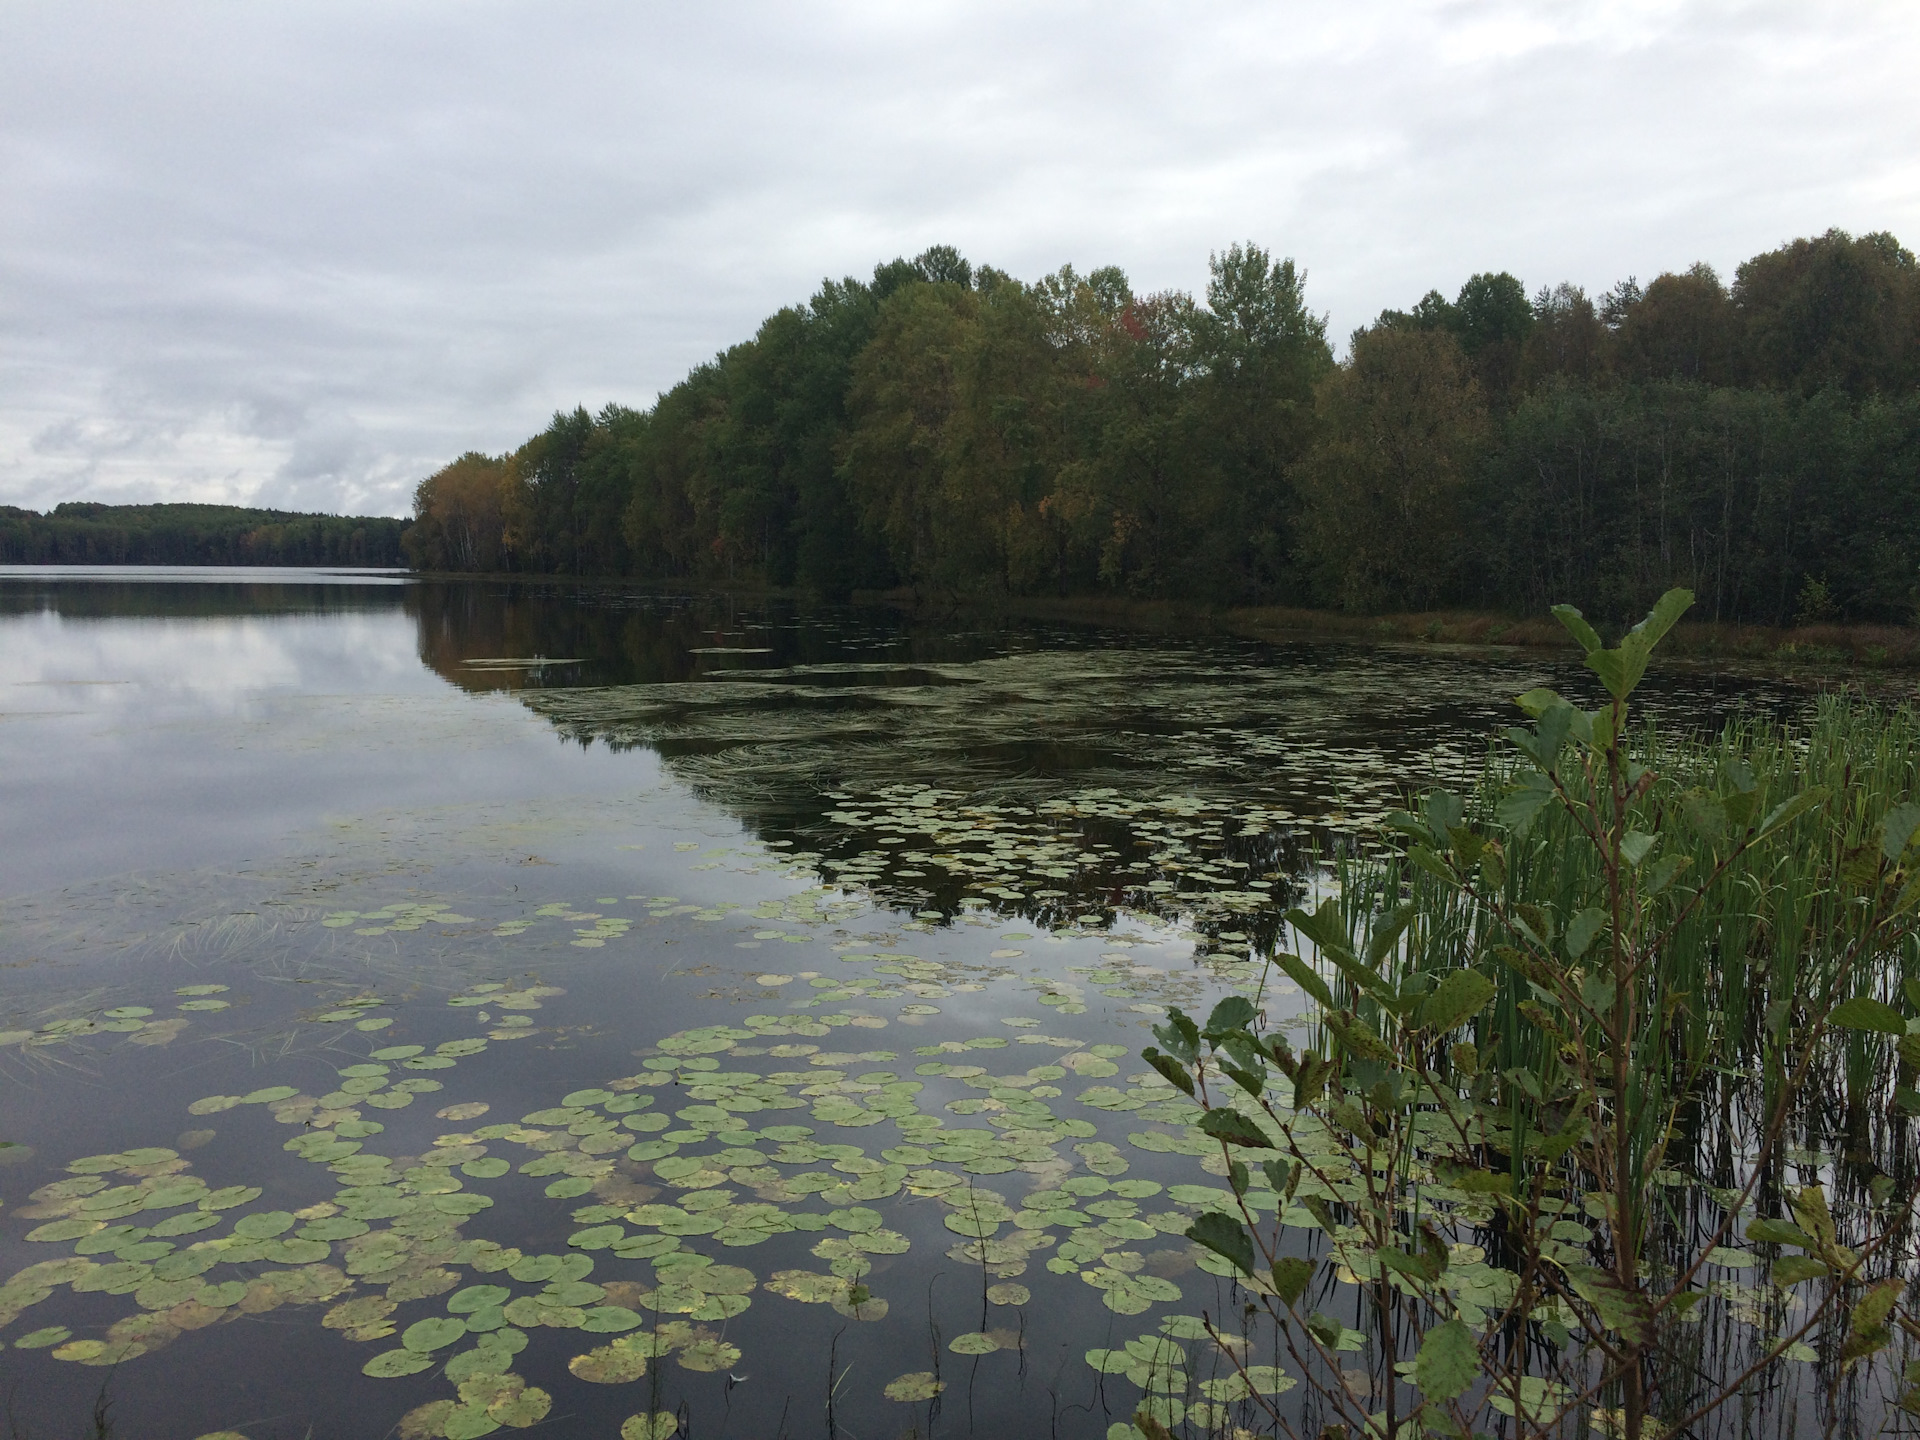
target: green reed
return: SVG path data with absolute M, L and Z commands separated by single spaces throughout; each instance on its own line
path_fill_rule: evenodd
M 1823 1360 L 1827 1420 L 1859 1410 L 1864 1376 L 1898 1376 L 1877 1359 L 1920 1329 L 1899 1298 L 1911 1272 L 1905 1127 L 1919 1110 L 1920 1022 L 1920 805 L 1914 804 L 1920 716 L 1844 695 L 1823 699 L 1803 723 L 1744 720 L 1705 740 L 1633 724 L 1628 701 L 1655 646 L 1691 600 L 1677 591 L 1611 650 L 1575 611 L 1557 611 L 1613 698 L 1589 713 L 1545 690 L 1517 698 L 1535 725 L 1512 728 L 1472 794 L 1432 793 L 1393 823 L 1409 840 L 1400 856 L 1339 865 L 1332 899 L 1287 918 L 1314 957 L 1275 960 L 1320 1006 L 1310 1045 L 1298 1053 L 1237 997 L 1222 1002 L 1202 1027 L 1175 1011 L 1144 1058 L 1207 1106 L 1202 1129 L 1220 1141 L 1238 1210 L 1209 1213 L 1187 1233 L 1236 1267 L 1320 1403 L 1367 1434 L 1466 1436 L 1499 1411 L 1528 1436 L 1596 1430 L 1637 1440 L 1730 1417 L 1784 1361 Z M 1304 1306 L 1325 1287 L 1317 1260 L 1288 1253 L 1286 1227 L 1317 1229 L 1372 1313 L 1379 1361 L 1362 1375 L 1332 1353 L 1339 1327 Z M 1899 1404 L 1920 1408 L 1920 1376 L 1909 1375 Z

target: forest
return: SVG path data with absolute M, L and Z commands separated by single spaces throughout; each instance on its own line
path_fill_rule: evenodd
M 0 563 L 137 565 L 350 566 L 398 566 L 406 563 L 401 544 L 405 521 L 384 517 L 346 517 L 195 503 L 132 505 L 67 502 L 46 513 L 0 505 Z
M 1438 290 L 1355 331 L 1338 359 L 1296 264 L 1248 243 L 1211 256 L 1205 293 L 1136 294 L 1119 268 L 1061 269 L 1029 284 L 942 246 L 821 287 L 658 397 L 650 408 L 563 412 L 511 454 L 465 454 L 419 484 L 404 545 L 417 569 L 640 577 L 647 582 L 792 588 L 828 597 L 905 586 L 926 597 L 1111 595 L 1232 605 L 1307 605 L 1363 613 L 1461 607 L 1531 614 L 1558 600 L 1610 618 L 1637 614 L 1672 585 L 1698 593 L 1697 619 L 1772 624 L 1850 621 L 1913 623 L 1920 600 L 1920 270 L 1894 236 L 1829 231 L 1750 258 L 1726 281 L 1705 263 L 1591 296 L 1565 282 L 1532 292 L 1511 273 L 1474 274 L 1450 300 Z

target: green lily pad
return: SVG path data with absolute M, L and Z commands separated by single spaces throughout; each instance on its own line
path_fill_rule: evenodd
M 569 1370 L 579 1379 L 598 1384 L 624 1384 L 640 1379 L 645 1373 L 649 1357 L 653 1353 L 651 1337 L 642 1336 L 623 1338 L 573 1357 L 568 1363 Z
M 280 1235 L 294 1225 L 295 1217 L 287 1211 L 266 1211 L 242 1216 L 234 1225 L 234 1234 L 247 1239 L 269 1239 Z
M 409 1351 L 427 1354 L 456 1342 L 468 1332 L 465 1320 L 451 1317 L 430 1317 L 411 1324 L 402 1334 L 402 1345 Z
M 496 1285 L 476 1285 L 463 1288 L 451 1295 L 446 1303 L 447 1310 L 454 1314 L 470 1314 L 477 1311 L 506 1303 L 511 1297 L 511 1292 L 508 1288 Z
M 730 1369 L 739 1363 L 742 1352 L 737 1347 L 716 1337 L 697 1341 L 680 1350 L 676 1357 L 677 1363 L 686 1369 L 703 1372 L 715 1372 Z
M 945 1388 L 945 1383 L 935 1378 L 933 1372 L 913 1372 L 900 1376 L 886 1385 L 883 1392 L 888 1399 L 904 1403 L 915 1403 L 931 1400 Z
M 542 1254 L 524 1256 L 508 1266 L 508 1274 L 514 1279 L 526 1283 L 539 1283 L 553 1279 L 561 1273 L 562 1265 L 560 1256 Z
M 55 1325 L 36 1330 L 20 1336 L 13 1342 L 16 1348 L 29 1349 L 47 1348 L 61 1344 L 71 1338 L 71 1332 L 67 1327 Z
M 200 1200 L 199 1206 L 202 1210 L 219 1211 L 233 1209 L 259 1198 L 263 1192 L 258 1186 L 230 1186 L 211 1191 Z
M 362 1367 L 363 1373 L 374 1378 L 397 1378 L 417 1373 L 431 1367 L 434 1362 L 429 1354 L 403 1348 L 387 1351 L 375 1356 Z
M 454 1404 L 438 1420 L 436 1433 L 448 1440 L 477 1440 L 498 1430 L 501 1423 L 492 1417 L 484 1407 L 470 1404 Z
M 804 1303 L 830 1303 L 845 1296 L 848 1290 L 848 1281 L 838 1276 L 820 1274 L 803 1270 L 781 1270 L 773 1273 L 765 1283 L 765 1288 L 776 1294 Z
M 579 1329 L 591 1333 L 618 1333 L 635 1329 L 643 1323 L 642 1318 L 633 1310 L 617 1305 L 598 1305 L 587 1307 L 584 1312 L 585 1317 Z
M 663 1411 L 630 1416 L 623 1422 L 620 1431 L 620 1440 L 670 1440 L 678 1428 L 677 1418 L 673 1413 Z
M 544 1389 L 528 1386 L 511 1395 L 498 1398 L 488 1405 L 485 1413 L 500 1424 L 513 1428 L 529 1428 L 545 1418 L 551 1408 L 551 1397 Z
M 949 1349 L 958 1354 L 971 1355 L 981 1355 L 993 1352 L 999 1348 L 998 1342 L 992 1337 L 982 1332 L 965 1332 L 950 1342 Z
M 103 1223 L 96 1220 L 64 1219 L 43 1224 L 28 1232 L 25 1237 L 28 1241 L 57 1242 L 71 1240 L 86 1236 L 104 1228 Z

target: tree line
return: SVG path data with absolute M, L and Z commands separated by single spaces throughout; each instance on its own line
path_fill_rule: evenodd
M 466 454 L 419 484 L 405 546 L 419 569 L 624 575 L 662 582 L 796 587 L 830 597 L 903 584 L 930 594 L 1120 595 L 1237 604 L 1323 605 L 1359 612 L 1469 606 L 1531 612 L 1565 599 L 1603 616 L 1633 615 L 1674 584 L 1697 591 L 1702 619 L 1909 621 L 1920 594 L 1920 269 L 1893 236 L 1830 231 L 1751 258 L 1726 282 L 1705 264 L 1592 296 L 1567 283 L 1528 292 L 1510 273 L 1475 274 L 1451 300 L 1436 291 L 1357 330 L 1338 362 L 1295 264 L 1247 243 L 1212 256 L 1205 293 L 1136 294 L 1120 269 L 1060 270 L 1029 284 L 942 247 L 876 267 L 870 280 L 833 280 L 661 394 L 650 409 L 573 410 L 508 455 Z
M 114 505 L 69 501 L 44 514 L 12 506 L 0 506 L 0 562 L 33 564 L 306 566 L 319 565 L 394 567 L 407 563 L 401 542 L 406 521 L 385 517 L 346 517 L 205 504 Z

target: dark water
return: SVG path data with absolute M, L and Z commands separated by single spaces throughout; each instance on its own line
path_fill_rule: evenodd
M 1515 692 L 1543 682 L 1581 691 L 1581 672 L 1537 657 L 1246 642 L 1041 625 L 911 622 L 894 612 L 299 572 L 87 575 L 0 574 L 0 1141 L 0 1382 L 22 1435 L 78 1434 L 104 1388 L 124 1432 L 150 1436 L 478 1434 L 535 1424 L 612 1437 L 636 1414 L 696 1436 L 1104 1435 L 1141 1401 L 1136 1381 L 1089 1366 L 1087 1350 L 1169 1338 L 1192 1370 L 1162 1403 L 1197 1435 L 1254 1423 L 1247 1405 L 1208 1397 L 1218 1366 L 1186 1333 L 1237 1303 L 1179 1232 L 1217 1184 L 1179 1106 L 1136 1058 L 1159 1014 L 1242 988 L 1281 1023 L 1300 1003 L 1260 965 L 1320 857 L 1369 839 L 1410 785 L 1471 775 Z M 1793 699 L 1703 672 L 1671 672 L 1648 703 L 1676 725 Z

